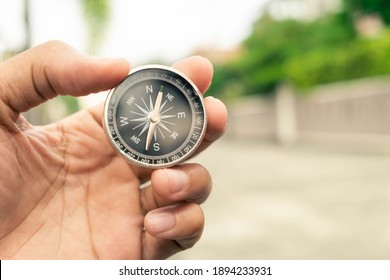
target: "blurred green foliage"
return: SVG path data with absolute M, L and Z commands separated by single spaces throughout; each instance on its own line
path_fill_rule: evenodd
M 72 96 L 58 96 L 58 97 L 64 105 L 65 103 L 66 114 L 69 115 L 78 111 L 79 111 L 80 107 L 80 105 L 77 98 L 76 98 Z
M 84 14 L 88 31 L 88 50 L 92 53 L 96 52 L 96 50 L 104 36 L 106 30 L 110 15 L 110 0 L 81 0 L 81 5 L 83 9 Z
M 242 43 L 243 51 L 236 60 L 220 65 L 216 65 L 213 86 L 209 89 L 209 94 L 229 97 L 246 94 L 253 94 L 272 95 L 277 87 L 282 83 L 287 82 L 298 88 L 305 89 L 320 84 L 386 74 L 390 73 L 390 29 L 386 28 L 374 37 L 362 37 L 357 34 L 355 27 L 355 21 L 358 16 L 370 13 L 382 14 L 363 3 L 377 3 L 377 8 L 382 12 L 385 1 L 369 1 L 365 0 L 355 1 L 345 0 L 345 8 L 337 13 L 325 15 L 314 21 L 301 21 L 292 19 L 279 21 L 267 15 L 263 16 L 254 24 L 252 34 Z
M 285 74 L 295 85 L 301 88 L 311 87 L 319 84 L 360 78 L 388 74 L 390 73 L 390 31 L 386 30 L 380 37 L 374 38 L 358 38 L 338 48 L 321 49 L 315 50 L 300 58 L 293 58 L 285 64 Z
M 344 7 L 347 12 L 354 15 L 363 15 L 376 14 L 380 15 L 383 20 L 386 24 L 390 24 L 390 16 L 389 1 L 387 0 L 343 0 Z

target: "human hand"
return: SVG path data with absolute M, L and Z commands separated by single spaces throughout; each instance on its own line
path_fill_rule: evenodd
M 103 104 L 81 111 L 57 123 L 40 127 L 31 126 L 20 114 L 57 95 L 67 95 L 78 96 L 109 89 L 117 85 L 129 72 L 129 64 L 123 60 L 100 59 L 82 54 L 62 42 L 49 42 L 14 57 L 0 64 L 0 259 L 161 259 L 194 245 L 201 236 L 204 223 L 203 213 L 199 206 L 207 197 L 211 189 L 211 179 L 206 169 L 198 164 L 186 164 L 166 169 L 152 171 L 130 165 L 114 152 L 105 137 L 101 123 Z M 223 134 L 227 119 L 226 108 L 218 99 L 206 98 L 205 103 L 208 119 L 208 127 L 205 138 L 199 150 L 203 150 Z M 192 56 L 173 65 L 191 78 L 203 93 L 208 87 L 212 77 L 212 66 L 206 59 Z M 149 186 L 140 189 L 141 184 L 150 180 Z

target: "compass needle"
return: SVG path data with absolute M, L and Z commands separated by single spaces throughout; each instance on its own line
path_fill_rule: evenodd
M 160 121 L 160 108 L 162 100 L 163 94 L 163 86 L 161 86 L 154 105 L 154 108 L 149 115 L 149 120 L 150 124 L 147 136 L 145 150 L 148 151 L 155 131 L 156 126 Z M 151 108 L 153 108 L 152 102 L 151 104 Z

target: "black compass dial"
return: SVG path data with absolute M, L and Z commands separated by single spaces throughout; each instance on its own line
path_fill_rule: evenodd
M 117 87 L 109 94 L 105 106 L 103 121 L 107 136 L 115 149 L 128 160 L 144 167 L 157 168 L 170 166 L 178 164 L 188 158 L 198 147 L 204 135 L 206 126 L 206 119 L 202 95 L 193 83 L 183 74 L 172 68 L 161 66 L 147 66 L 135 70 Z

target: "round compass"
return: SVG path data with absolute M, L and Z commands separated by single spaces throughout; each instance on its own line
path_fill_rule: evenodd
M 103 123 L 106 134 L 113 147 L 127 160 L 140 166 L 151 168 L 161 168 L 176 165 L 189 158 L 200 144 L 204 136 L 206 128 L 206 115 L 202 95 L 192 81 L 182 73 L 172 68 L 158 65 L 151 65 L 134 69 L 119 85 L 110 92 L 105 103 L 103 118 Z

